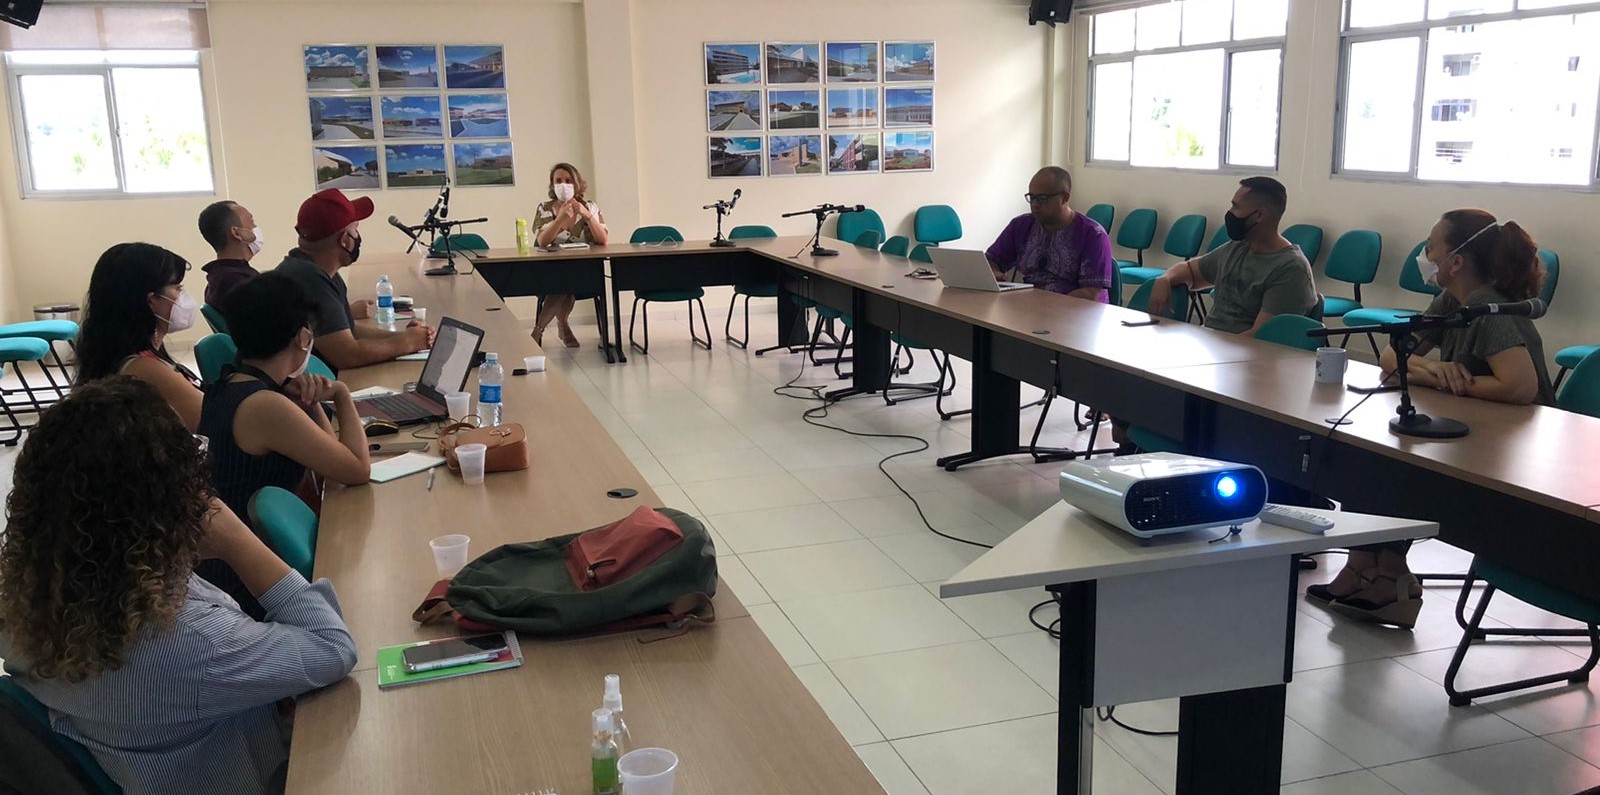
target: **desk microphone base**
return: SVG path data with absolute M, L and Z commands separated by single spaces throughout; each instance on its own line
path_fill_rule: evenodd
M 810 255 L 814 257 L 825 257 L 838 256 L 839 252 L 835 250 L 824 248 L 817 246 L 810 251 Z
M 1434 418 L 1424 414 L 1417 413 L 1396 417 L 1390 420 L 1390 429 L 1394 434 L 1424 438 L 1445 439 L 1465 437 L 1469 432 L 1468 426 L 1460 421 L 1444 417 Z
M 715 248 L 732 247 L 736 244 L 727 239 L 716 239 L 711 241 L 708 245 Z
M 449 276 L 458 275 L 459 272 L 451 262 L 447 264 L 424 270 L 424 275 L 429 276 Z

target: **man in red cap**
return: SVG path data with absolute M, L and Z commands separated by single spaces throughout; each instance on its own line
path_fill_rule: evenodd
M 365 196 L 352 202 L 338 189 L 327 189 L 312 196 L 300 206 L 296 227 L 299 237 L 298 245 L 276 269 L 297 281 L 312 298 L 316 308 L 313 320 L 314 349 L 332 368 L 343 369 L 375 364 L 428 348 L 434 334 L 429 326 L 414 322 L 396 332 L 355 324 L 346 284 L 339 271 L 359 260 L 361 245 L 359 222 L 373 215 L 373 201 Z

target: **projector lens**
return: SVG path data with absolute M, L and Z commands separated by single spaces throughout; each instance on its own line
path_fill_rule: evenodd
M 1224 475 L 1218 479 L 1215 485 L 1216 495 L 1224 499 L 1232 499 L 1237 493 L 1239 488 L 1238 483 L 1234 477 L 1228 475 Z

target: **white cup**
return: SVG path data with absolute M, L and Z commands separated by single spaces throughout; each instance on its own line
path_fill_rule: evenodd
M 438 574 L 441 578 L 453 576 L 469 562 L 470 537 L 463 534 L 451 534 L 432 539 L 429 544 L 433 554 Z
M 471 396 L 469 392 L 462 391 L 445 393 L 447 412 L 451 420 L 461 420 L 469 416 L 471 412 Z
M 659 748 L 640 748 L 624 754 L 618 761 L 618 767 L 624 791 L 629 795 L 673 795 L 676 771 L 679 761 L 677 755 L 670 750 Z
M 483 444 L 464 444 L 456 447 L 456 453 L 464 483 L 471 485 L 484 483 L 487 446 Z
M 1348 353 L 1346 349 L 1334 347 L 1319 347 L 1316 352 L 1316 382 L 1321 383 L 1343 383 L 1348 366 Z
M 418 323 L 426 323 L 427 317 L 427 309 L 423 307 L 413 307 L 413 319 Z
M 546 357 L 542 355 L 531 355 L 524 357 L 524 366 L 527 371 L 531 373 L 536 372 L 543 372 L 546 368 Z

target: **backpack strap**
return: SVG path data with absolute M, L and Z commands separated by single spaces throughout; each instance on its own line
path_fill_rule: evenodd
M 451 579 L 441 579 L 434 584 L 426 597 L 414 611 L 412 617 L 418 623 L 425 624 L 440 618 L 453 615 L 455 611 L 446 598 L 446 593 L 451 582 Z

